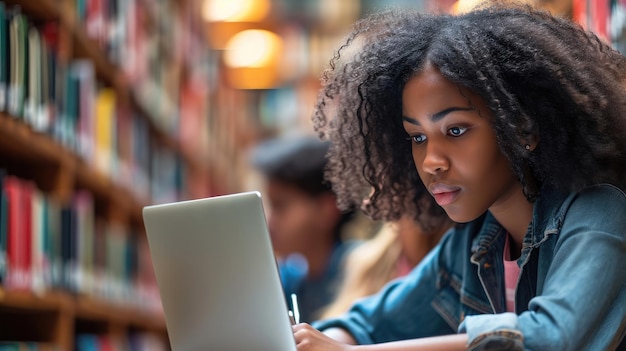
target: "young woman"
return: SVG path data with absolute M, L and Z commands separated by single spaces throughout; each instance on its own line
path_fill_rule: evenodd
M 626 194 L 626 58 L 575 24 L 526 7 L 491 6 L 462 15 L 423 15 L 407 11 L 381 13 L 361 21 L 330 65 L 314 118 L 318 132 L 332 140 L 329 174 L 342 207 L 369 201 L 366 210 L 372 217 L 393 220 L 410 211 L 417 218 L 442 207 L 458 225 L 443 238 L 441 243 L 404 279 L 392 282 L 375 296 L 357 302 L 345 316 L 316 323 L 295 325 L 293 331 L 300 350 L 609 350 L 626 349 Z M 408 193 L 414 194 L 413 207 L 396 200 Z

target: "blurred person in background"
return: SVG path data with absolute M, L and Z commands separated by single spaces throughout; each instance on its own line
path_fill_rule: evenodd
M 335 195 L 329 183 L 324 180 L 324 172 L 327 162 L 326 155 L 330 143 L 321 141 L 315 136 L 290 136 L 267 140 L 256 146 L 252 153 L 252 164 L 265 177 L 266 189 L 264 196 L 268 203 L 268 225 L 275 254 L 277 258 L 282 282 L 288 305 L 292 307 L 291 294 L 297 295 L 301 321 L 312 321 L 319 317 L 319 311 L 334 299 L 343 277 L 343 262 L 349 251 L 359 243 L 355 240 L 342 240 L 348 236 L 344 232 L 355 211 L 342 211 L 338 209 Z
M 324 319 L 338 316 L 346 312 L 357 299 L 371 295 L 377 292 L 389 282 L 397 278 L 404 277 L 437 245 L 440 239 L 447 230 L 452 227 L 453 223 L 442 210 L 426 228 L 410 216 L 404 215 L 398 220 L 385 223 L 375 236 L 352 251 L 346 260 L 345 275 L 342 285 L 334 302 L 325 309 L 319 319 Z

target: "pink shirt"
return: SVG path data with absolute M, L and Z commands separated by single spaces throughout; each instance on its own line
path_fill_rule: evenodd
M 507 232 L 503 256 L 504 272 L 505 293 L 507 312 L 515 312 L 515 292 L 518 278 L 520 273 L 520 269 L 517 263 L 517 260 L 510 260 L 510 236 Z

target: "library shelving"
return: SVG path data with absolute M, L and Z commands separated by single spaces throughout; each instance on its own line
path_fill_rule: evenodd
M 207 73 L 212 63 L 190 1 L 161 0 L 1 0 L 0 5 L 0 349 L 83 350 L 165 350 L 169 348 L 167 333 L 143 228 L 141 210 L 144 205 L 208 196 L 217 177 L 228 175 L 214 167 L 206 146 L 221 147 L 212 141 L 207 122 L 209 94 Z

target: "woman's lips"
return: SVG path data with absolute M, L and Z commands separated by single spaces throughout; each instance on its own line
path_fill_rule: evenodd
M 454 201 L 460 192 L 460 188 L 459 190 L 448 192 L 444 192 L 433 194 L 434 197 L 439 206 L 444 206 L 448 205 Z
M 460 188 L 455 186 L 451 186 L 443 184 L 434 184 L 429 187 L 430 191 L 438 205 L 443 207 L 450 204 L 455 201 L 457 197 L 460 193 Z

